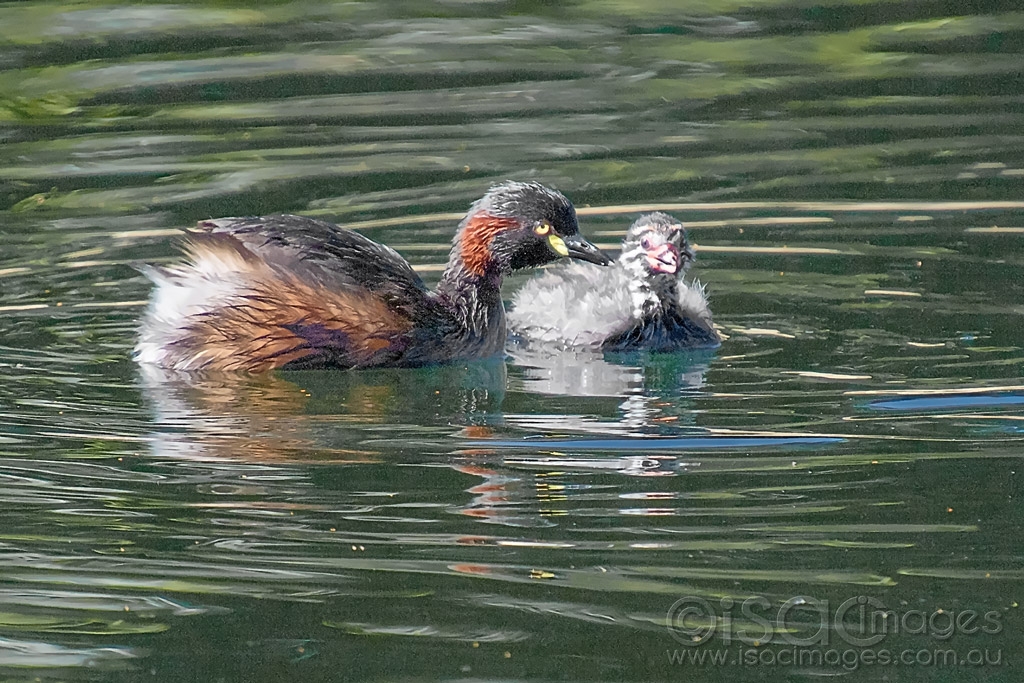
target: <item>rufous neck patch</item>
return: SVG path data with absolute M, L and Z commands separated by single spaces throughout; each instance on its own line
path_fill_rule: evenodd
M 478 276 L 484 276 L 493 259 L 491 245 L 496 235 L 505 230 L 515 227 L 517 223 L 514 219 L 498 217 L 482 212 L 470 217 L 460 235 L 459 246 L 459 253 L 466 270 Z

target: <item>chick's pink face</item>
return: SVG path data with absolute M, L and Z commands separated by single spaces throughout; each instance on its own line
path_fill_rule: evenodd
M 680 254 L 678 248 L 672 243 L 665 241 L 663 237 L 648 233 L 641 238 L 640 244 L 645 253 L 646 263 L 651 272 L 659 273 L 674 274 L 678 271 L 680 264 Z

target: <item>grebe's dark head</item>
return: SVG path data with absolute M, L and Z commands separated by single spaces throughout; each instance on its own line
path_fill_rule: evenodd
M 681 222 L 673 217 L 663 213 L 657 212 L 642 216 L 629 227 L 623 245 L 623 250 L 620 259 L 623 264 L 646 273 L 649 277 L 668 276 L 674 280 L 684 273 L 695 259 L 695 253 L 686 238 L 686 232 Z
M 474 203 L 461 225 L 455 240 L 455 247 L 464 267 L 473 274 L 482 276 L 488 273 L 505 274 L 519 269 L 539 266 L 562 257 L 569 257 L 607 266 L 611 261 L 606 255 L 580 235 L 574 207 L 563 194 L 539 184 L 508 181 L 492 187 L 484 197 Z

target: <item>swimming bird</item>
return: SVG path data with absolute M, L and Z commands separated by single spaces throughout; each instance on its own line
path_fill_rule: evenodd
M 642 216 L 631 225 L 623 242 L 621 255 L 611 268 L 601 270 L 576 263 L 550 269 L 527 282 L 514 296 L 509 314 L 509 325 L 513 336 L 533 347 L 592 348 L 607 351 L 651 350 L 662 351 L 717 347 L 722 339 L 714 327 L 704 288 L 699 282 L 686 283 L 683 276 L 696 257 L 682 223 L 668 214 L 657 212 Z
M 495 186 L 472 205 L 454 237 L 447 266 L 435 291 L 429 291 L 407 261 L 391 248 L 327 222 L 293 215 L 224 218 L 201 221 L 188 237 L 186 263 L 144 270 L 156 287 L 142 322 L 134 357 L 139 361 L 177 370 L 264 371 L 277 368 L 318 368 L 410 367 L 490 357 L 501 352 L 506 340 L 505 312 L 499 290 L 505 275 L 567 256 L 604 266 L 612 261 L 579 234 L 574 206 L 561 193 L 538 184 L 508 181 Z

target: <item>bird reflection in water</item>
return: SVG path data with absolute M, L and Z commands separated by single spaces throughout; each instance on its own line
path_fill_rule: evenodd
M 140 383 L 154 416 L 153 451 L 156 456 L 198 459 L 228 459 L 269 462 L 356 462 L 382 459 L 381 450 L 365 442 L 380 440 L 382 426 L 387 425 L 398 431 L 435 439 L 439 426 L 450 436 L 453 425 L 488 424 L 498 418 L 505 391 L 506 371 L 503 360 L 409 370 L 376 370 L 356 372 L 320 371 L 299 371 L 257 375 L 231 374 L 187 375 L 144 366 Z
M 450 510 L 486 523 L 517 527 L 553 526 L 576 497 L 590 490 L 589 477 L 603 473 L 634 477 L 677 476 L 690 465 L 682 455 L 652 451 L 639 439 L 634 453 L 554 452 L 530 441 L 539 436 L 562 435 L 635 437 L 677 434 L 691 423 L 694 397 L 698 396 L 713 352 L 699 354 L 603 355 L 588 352 L 522 353 L 514 350 L 510 371 L 503 360 L 427 368 L 360 371 L 298 371 L 273 374 L 184 376 L 146 367 L 141 383 L 155 417 L 152 446 L 155 457 L 211 461 L 231 471 L 253 465 L 394 463 L 437 462 L 479 479 L 465 488 L 469 500 Z M 523 439 L 523 448 L 492 448 L 489 441 Z
M 692 426 L 692 404 L 704 383 L 704 375 L 716 352 L 603 354 L 597 351 L 567 350 L 538 351 L 513 344 L 509 351 L 514 361 L 509 384 L 510 401 L 531 406 L 529 412 L 512 412 L 507 404 L 503 420 L 504 426 L 532 436 L 558 434 L 602 435 L 637 438 L 679 433 L 681 427 Z M 574 498 L 591 492 L 590 475 L 608 473 L 631 477 L 660 477 L 677 475 L 694 465 L 692 458 L 670 453 L 648 452 L 651 442 L 637 441 L 637 452 L 615 455 L 581 452 L 569 454 L 544 449 L 543 443 L 524 438 L 521 447 L 488 448 L 486 434 L 464 433 L 475 442 L 458 452 L 463 462 L 453 465 L 458 471 L 483 479 L 466 490 L 473 499 L 458 512 L 483 522 L 515 527 L 557 526 L 557 518 L 566 514 Z
M 594 418 L 592 409 L 576 414 L 572 410 L 556 415 L 505 416 L 520 426 L 541 429 L 635 436 L 649 435 L 670 423 L 679 426 L 692 423 L 692 399 L 700 394 L 706 373 L 715 354 L 714 349 L 672 353 L 604 353 L 588 350 L 540 350 L 514 344 L 509 348 L 516 368 L 510 387 L 545 396 L 586 397 L 616 401 L 615 419 Z

